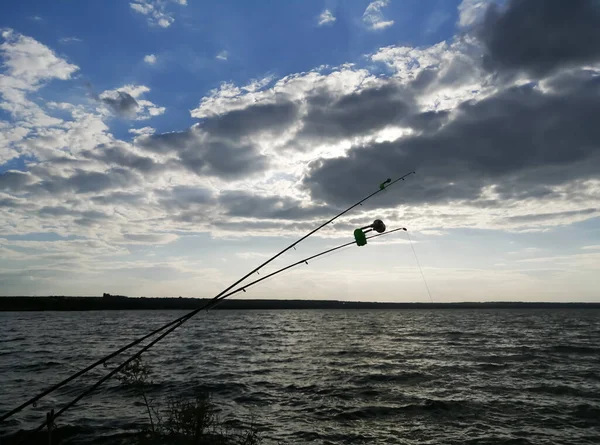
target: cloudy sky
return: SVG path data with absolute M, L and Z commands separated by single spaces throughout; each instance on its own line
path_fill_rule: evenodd
M 275 262 L 269 271 L 352 239 L 352 230 L 381 217 L 390 228 L 408 227 L 434 301 L 501 300 L 600 301 L 597 277 L 600 267 L 600 5 L 597 0 L 360 0 L 242 1 L 152 0 L 55 3 L 44 0 L 30 0 L 0 5 L 0 295 L 98 295 L 105 292 L 135 296 L 212 296 L 273 253 L 378 187 L 381 181 L 416 169 L 417 174 L 385 191 Z M 249 290 L 246 298 L 319 298 L 386 301 L 429 301 L 429 296 L 405 233 L 400 233 L 329 256 Z

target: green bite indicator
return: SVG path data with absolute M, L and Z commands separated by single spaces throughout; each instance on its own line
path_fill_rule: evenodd
M 358 228 L 359 229 L 355 229 L 354 234 L 355 239 L 358 246 L 363 246 L 367 244 L 366 236 L 362 229 Z
M 386 226 L 382 220 L 376 219 L 373 223 L 367 226 L 360 228 L 354 230 L 354 237 L 356 242 L 358 246 L 363 246 L 367 244 L 366 233 L 373 231 L 375 231 L 381 234 L 386 231 Z
M 379 186 L 381 190 L 385 189 L 386 185 L 387 184 L 391 183 L 391 178 L 388 178 L 387 180 L 380 184 L 380 186 Z

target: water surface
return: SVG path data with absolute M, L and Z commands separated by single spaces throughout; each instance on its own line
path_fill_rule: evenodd
M 167 395 L 192 395 L 199 391 L 211 392 L 225 419 L 245 424 L 254 417 L 268 443 L 381 444 L 600 444 L 600 310 L 528 310 L 410 310 L 218 311 L 200 314 L 145 354 L 145 361 L 153 368 L 151 395 L 158 400 Z M 56 312 L 0 313 L 0 412 L 6 412 L 37 392 L 131 340 L 183 314 L 178 311 L 103 311 L 99 312 Z M 143 410 L 135 397 L 112 380 L 58 420 L 58 425 L 77 425 L 76 443 L 85 444 L 99 436 L 108 436 L 138 428 L 144 421 Z M 115 361 L 66 387 L 0 426 L 3 432 L 32 427 L 43 420 L 48 408 L 58 408 L 116 365 Z

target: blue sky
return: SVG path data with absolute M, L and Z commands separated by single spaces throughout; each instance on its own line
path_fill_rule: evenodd
M 275 268 L 348 240 L 354 227 L 379 216 L 391 227 L 405 226 L 410 230 L 435 301 L 490 300 L 529 300 L 600 301 L 595 278 L 600 263 L 599 136 L 591 123 L 596 115 L 600 51 L 588 42 L 600 23 L 592 0 L 573 7 L 557 1 L 419 0 L 242 2 L 222 1 L 211 4 L 190 0 L 110 0 L 102 2 L 61 2 L 25 1 L 0 7 L 0 96 L 0 261 L 1 294 L 99 294 L 212 296 L 265 258 L 370 191 L 382 180 L 415 169 L 419 173 L 278 261 Z M 375 245 L 343 252 L 243 294 L 250 298 L 324 298 L 421 302 L 429 299 L 407 239 L 393 234 Z M 550 17 L 565 17 L 557 26 Z
M 458 0 L 423 2 L 416 0 L 389 3 L 384 9 L 387 18 L 395 24 L 375 33 L 363 25 L 362 17 L 369 2 L 308 2 L 304 1 L 262 2 L 225 1 L 208 4 L 190 1 L 184 6 L 174 1 L 165 1 L 165 12 L 175 21 L 167 28 L 148 23 L 147 16 L 135 12 L 127 1 L 110 0 L 101 3 L 62 3 L 57 5 L 40 1 L 22 2 L 2 9 L 2 26 L 12 28 L 41 42 L 51 42 L 56 52 L 69 60 L 76 60 L 80 70 L 78 75 L 80 82 L 90 82 L 95 89 L 104 91 L 118 84 L 138 83 L 151 87 L 155 100 L 172 110 L 152 123 L 161 131 L 183 129 L 195 123 L 187 111 L 197 106 L 199 98 L 225 81 L 242 84 L 271 75 L 280 78 L 286 75 L 310 70 L 322 65 L 337 66 L 349 62 L 363 65 L 367 62 L 363 56 L 374 52 L 380 47 L 396 44 L 416 46 L 431 45 L 451 37 L 456 29 Z M 55 94 L 81 96 L 82 84 L 73 83 L 69 85 L 54 85 Z M 318 16 L 327 9 L 335 16 L 335 23 L 318 26 Z M 156 55 L 156 66 L 150 67 L 143 61 L 146 55 Z M 217 59 L 223 52 L 227 52 L 227 60 Z

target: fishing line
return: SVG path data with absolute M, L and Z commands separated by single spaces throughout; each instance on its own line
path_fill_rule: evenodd
M 433 304 L 433 299 L 426 279 L 421 266 L 415 250 L 412 241 L 408 232 L 406 232 L 409 242 L 415 258 L 417 264 L 421 275 L 422 277 L 426 288 L 430 299 Z
M 81 393 L 53 415 L 52 420 L 54 420 L 86 396 L 91 393 L 103 383 L 108 380 L 135 359 L 190 318 L 193 315 L 188 315 L 187 318 L 181 321 L 156 338 L 111 371 L 86 390 Z M 201 308 L 194 311 L 196 313 L 202 310 L 209 310 L 213 308 L 226 298 L 230 296 L 243 291 L 243 289 L 250 287 L 296 266 L 307 262 L 311 260 L 351 245 L 355 244 L 355 240 L 354 241 L 329 249 L 296 262 L 264 276 L 244 286 L 213 299 Z M 45 427 L 48 421 L 47 420 L 30 432 L 18 445 L 25 444 L 28 438 Z M 390 234 L 402 230 L 406 231 L 406 228 L 398 228 L 393 230 L 368 237 L 370 239 Z
M 41 398 L 87 372 L 128 349 L 140 343 L 144 340 L 166 329 L 164 333 L 144 347 L 137 353 L 117 368 L 119 370 L 146 350 L 152 346 L 189 319 L 201 311 L 209 308 L 215 302 L 220 300 L 224 295 L 243 281 L 286 252 L 321 229 L 369 199 L 398 182 L 403 180 L 416 172 L 412 171 L 392 181 L 390 177 L 378 187 L 380 188 L 359 201 L 350 207 L 336 215 L 271 257 L 218 294 L 210 301 L 206 304 L 179 318 L 159 328 L 135 341 L 106 356 L 41 393 L 1 417 L 0 422 L 7 419 L 27 406 L 36 402 Z M 82 396 L 77 398 L 70 404 L 65 407 L 54 416 L 57 417 L 63 412 L 90 392 L 85 391 Z M 114 374 L 114 372 L 112 372 L 92 387 L 91 390 L 94 389 Z M 45 422 L 35 431 L 38 431 L 45 426 Z

